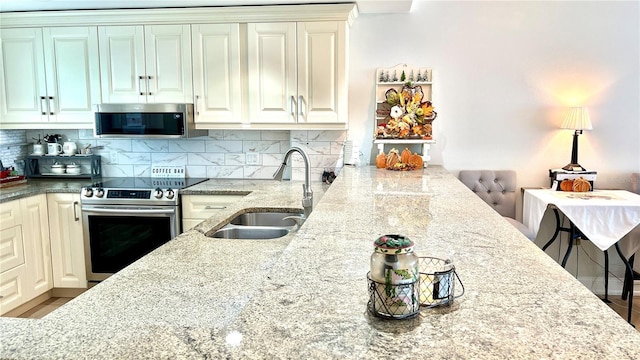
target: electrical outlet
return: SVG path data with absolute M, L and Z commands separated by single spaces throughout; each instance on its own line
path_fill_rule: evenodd
M 245 156 L 245 161 L 246 165 L 258 165 L 260 164 L 260 160 L 259 153 L 255 152 L 247 152 Z

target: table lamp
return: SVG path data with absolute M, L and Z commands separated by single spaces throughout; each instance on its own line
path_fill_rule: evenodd
M 571 159 L 570 163 L 562 168 L 563 170 L 572 171 L 586 171 L 578 162 L 578 137 L 582 132 L 584 130 L 591 130 L 592 126 L 587 108 L 583 107 L 573 107 L 566 115 L 561 128 L 575 130 L 573 137 L 573 142 Z

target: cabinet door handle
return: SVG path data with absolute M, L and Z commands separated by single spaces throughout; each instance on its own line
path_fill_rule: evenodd
M 143 91 L 142 90 L 142 85 L 141 80 L 145 79 L 144 78 L 144 76 L 138 76 L 138 85 L 139 93 L 141 96 L 145 95 Z
M 305 102 L 304 101 L 304 97 L 301 95 L 299 95 L 299 110 L 300 110 L 299 114 L 304 120 L 305 115 L 304 114 L 304 109 L 303 105 L 306 106 Z
M 40 96 L 40 103 L 41 111 L 41 115 L 47 115 L 47 113 L 45 111 L 45 106 L 43 105 L 43 101 L 47 99 L 46 98 L 45 96 Z M 48 108 L 48 105 L 47 106 Z
M 296 101 L 295 96 L 291 96 L 291 115 L 295 121 L 297 116 L 298 110 L 298 105 Z
M 74 201 L 73 203 L 74 219 L 75 221 L 79 221 L 80 220 L 78 216 L 77 211 L 78 201 Z
M 150 90 L 150 81 L 152 78 L 152 76 L 147 76 L 146 84 L 147 88 L 147 95 L 152 95 L 152 92 Z
M 55 110 L 55 106 L 54 97 L 50 96 L 48 97 L 49 101 L 49 108 L 48 106 L 49 114 L 51 115 L 55 115 L 55 111 L 52 111 L 52 109 Z
M 196 116 L 199 116 L 199 111 L 198 104 L 199 96 L 197 95 L 195 95 L 194 104 L 195 112 Z
M 212 209 L 219 210 L 226 209 L 226 206 L 212 206 L 209 205 L 205 206 L 205 209 L 210 210 L 214 210 Z

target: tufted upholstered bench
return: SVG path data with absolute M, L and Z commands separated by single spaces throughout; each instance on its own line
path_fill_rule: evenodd
M 516 175 L 515 171 L 509 170 L 461 170 L 459 173 L 459 180 L 475 193 L 528 238 L 533 241 L 536 236 L 525 226 L 516 220 Z

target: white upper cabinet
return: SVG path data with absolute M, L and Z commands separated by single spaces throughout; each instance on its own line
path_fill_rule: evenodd
M 347 87 L 346 68 L 347 64 L 346 49 L 347 28 L 345 22 L 329 21 L 320 22 L 274 23 L 251 23 L 247 25 L 247 33 L 249 121 L 253 123 L 284 123 L 301 124 L 346 122 Z
M 100 85 L 98 54 L 98 41 L 96 27 L 62 27 L 58 28 L 35 28 L 5 29 L 1 30 L 0 63 L 0 84 L 2 100 L 0 118 L 3 128 L 13 128 L 19 125 L 20 128 L 83 128 L 90 127 L 93 121 L 93 110 L 92 105 L 100 102 Z
M 282 123 L 296 123 L 298 107 L 296 49 L 296 23 L 247 23 L 247 29 L 248 85 L 248 91 L 249 121 L 253 123 L 259 122 Z
M 346 52 L 346 22 L 303 22 L 297 24 L 298 88 L 298 121 L 308 123 L 334 123 L 347 121 L 347 99 L 348 95 L 346 65 L 347 61 Z
M 192 25 L 192 48 L 195 119 L 196 123 L 238 123 L 242 122 L 241 69 L 239 24 L 218 24 Z
M 98 28 L 100 49 L 100 70 L 102 86 L 102 99 L 104 103 L 189 103 L 193 101 L 192 86 L 190 25 L 148 25 L 146 26 L 102 26 Z

